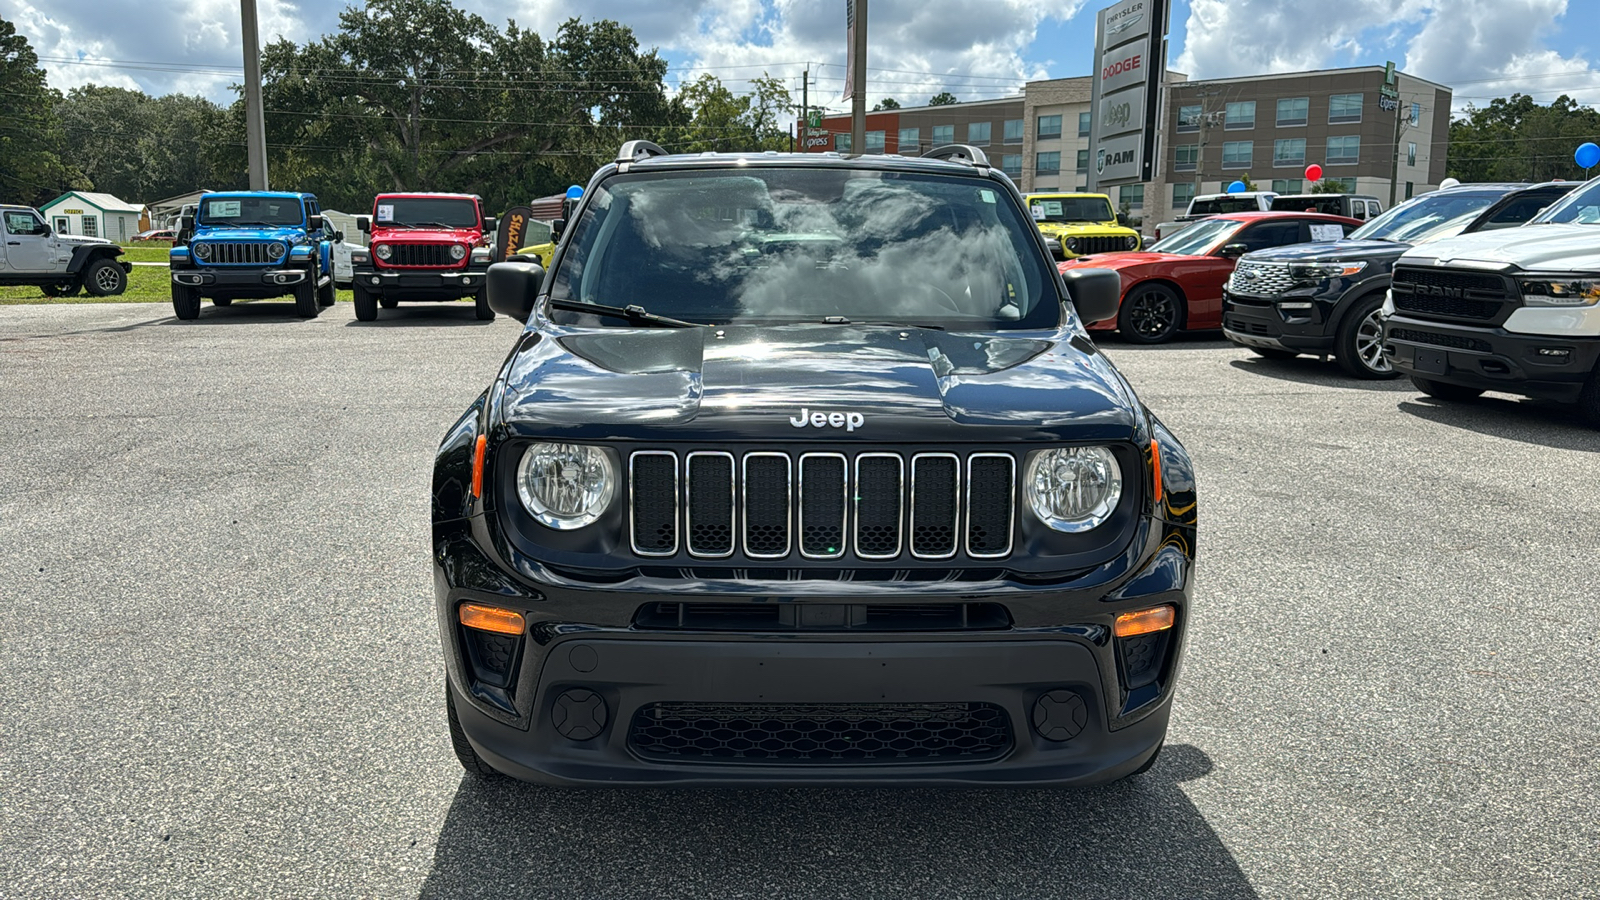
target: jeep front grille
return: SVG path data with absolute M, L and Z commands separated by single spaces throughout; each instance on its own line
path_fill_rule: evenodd
M 220 242 L 208 241 L 204 243 L 209 249 L 210 257 L 201 261 L 196 254 L 195 259 L 203 265 L 266 265 L 279 262 L 282 257 L 272 255 L 269 248 L 273 245 L 269 242 Z
M 1068 253 L 1081 256 L 1100 253 L 1121 252 L 1130 250 L 1126 236 L 1090 236 L 1086 237 L 1070 237 L 1062 240 L 1063 249 Z M 1070 249 L 1067 242 L 1071 242 Z
M 948 560 L 963 550 L 974 559 L 995 559 L 1011 554 L 1015 498 L 1015 459 L 1010 453 L 982 452 L 962 456 L 944 451 L 914 454 L 878 451 L 856 453 L 818 452 L 801 454 L 797 460 L 787 452 L 764 450 L 735 455 L 727 452 L 640 450 L 629 456 L 631 546 L 636 555 L 655 558 L 678 555 L 681 528 L 683 551 L 695 558 L 720 559 L 742 552 L 749 560 L 775 560 L 784 558 L 890 560 L 908 554 L 916 559 Z
M 446 267 L 459 264 L 461 260 L 451 260 L 449 253 L 449 245 L 439 244 L 414 244 L 390 243 L 391 255 L 387 260 L 379 260 L 381 264 L 387 267 Z
M 1516 298 L 1508 289 L 1507 279 L 1495 274 L 1397 265 L 1394 271 L 1391 292 L 1396 310 L 1424 318 L 1489 320 L 1497 317 L 1507 301 Z
M 1233 293 L 1263 296 L 1276 296 L 1291 287 L 1294 282 L 1290 275 L 1288 264 L 1240 261 L 1227 282 L 1227 290 Z

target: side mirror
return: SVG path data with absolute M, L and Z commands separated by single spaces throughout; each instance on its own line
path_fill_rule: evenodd
M 558 243 L 566 227 L 566 219 L 562 218 L 557 218 L 551 222 L 551 243 Z
M 1080 318 L 1087 324 L 1108 320 L 1117 317 L 1120 308 L 1121 292 L 1120 276 L 1113 270 L 1085 268 L 1081 269 L 1072 269 L 1062 274 L 1070 295 L 1070 299 Z
M 489 216 L 483 219 L 482 231 L 486 234 L 490 234 L 496 232 L 498 225 L 497 217 Z
M 355 216 L 356 223 L 358 230 L 364 233 L 370 233 L 372 222 L 370 216 Z
M 503 262 L 493 264 L 488 268 L 486 280 L 486 291 L 489 304 L 494 311 L 525 323 L 531 315 L 545 273 L 543 268 L 536 263 L 520 262 Z
M 1219 253 L 1220 256 L 1226 258 L 1237 258 L 1248 252 L 1248 246 L 1242 243 L 1232 243 L 1224 246 Z
M 344 233 L 341 231 L 335 231 L 330 238 L 335 242 L 342 243 L 345 237 Z
M 178 233 L 189 232 L 195 228 L 195 221 L 193 217 L 187 216 L 179 218 L 178 229 Z
M 311 231 L 319 231 L 323 228 L 321 215 L 314 214 L 308 217 L 307 227 Z

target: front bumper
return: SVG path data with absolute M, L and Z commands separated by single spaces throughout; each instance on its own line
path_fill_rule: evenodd
M 1386 320 L 1384 331 L 1385 349 L 1396 369 L 1406 374 L 1481 390 L 1498 391 L 1574 403 L 1600 362 L 1600 338 L 1517 334 L 1498 327 L 1469 326 L 1412 318 L 1397 313 Z
M 183 286 L 203 288 L 247 288 L 252 289 L 275 288 L 291 289 L 309 277 L 310 270 L 302 268 L 257 269 L 249 268 L 235 270 L 225 269 L 175 269 L 171 273 L 172 282 Z
M 362 285 L 371 292 L 395 299 L 455 299 L 475 294 L 483 287 L 487 272 L 487 266 L 468 266 L 460 269 L 442 270 L 416 270 L 381 268 L 366 264 L 353 266 L 353 283 Z
M 1258 297 L 1239 294 L 1223 289 L 1223 332 L 1226 339 L 1243 346 L 1286 350 L 1302 353 L 1328 354 L 1334 345 L 1333 329 L 1339 295 L 1321 295 L 1310 289 L 1291 291 L 1275 297 Z

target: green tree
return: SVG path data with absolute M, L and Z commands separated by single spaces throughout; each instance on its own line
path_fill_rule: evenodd
M 1342 180 L 1328 179 L 1324 178 L 1313 185 L 1308 193 L 1315 194 L 1327 194 L 1346 193 L 1346 186 Z
M 1484 108 L 1469 107 L 1466 115 L 1451 122 L 1447 174 L 1464 182 L 1499 181 L 1545 181 L 1555 179 L 1582 179 L 1586 174 L 1572 159 L 1576 147 L 1587 141 L 1600 140 L 1600 113 L 1562 95 L 1548 105 L 1540 105 L 1527 95 L 1515 94 L 1508 98 L 1497 98 Z
M 660 135 L 662 143 L 675 152 L 788 150 L 788 131 L 779 124 L 779 117 L 792 107 L 790 95 L 782 80 L 765 75 L 750 82 L 753 90 L 740 96 L 735 94 L 713 75 L 703 74 L 700 78 L 684 86 L 675 99 L 677 106 L 676 117 L 686 121 L 683 125 L 666 129 Z
M 959 102 L 957 97 L 948 91 L 945 91 L 933 96 L 930 100 L 928 105 L 933 106 L 954 104 Z
M 68 189 L 87 189 L 92 185 L 82 174 L 65 162 L 62 155 L 65 139 L 55 108 L 60 99 L 60 93 L 48 87 L 45 73 L 38 65 L 37 56 L 25 38 L 17 33 L 12 22 L 0 18 L 0 97 L 5 99 L 0 105 L 0 198 L 36 204 L 48 201 Z
M 877 102 L 873 108 L 874 111 L 893 110 L 902 108 L 900 103 L 892 97 L 886 97 Z
M 139 91 L 115 87 L 90 85 L 72 89 L 56 106 L 64 130 L 67 161 L 80 170 L 101 190 L 130 201 L 147 202 L 198 188 L 218 189 L 243 186 L 242 182 L 219 178 L 214 170 L 215 147 L 243 141 L 242 129 L 235 134 L 223 109 L 205 98 L 174 94 L 154 99 Z

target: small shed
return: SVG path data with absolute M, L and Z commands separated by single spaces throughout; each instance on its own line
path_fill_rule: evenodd
M 178 219 L 183 213 L 186 207 L 195 207 L 206 190 L 197 190 L 153 202 L 148 205 L 152 228 L 177 228 Z
M 126 242 L 138 233 L 143 208 L 125 202 L 110 194 L 89 192 L 71 191 L 40 207 L 40 212 L 57 233 L 106 238 L 118 242 Z

